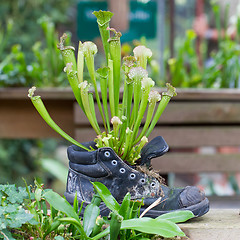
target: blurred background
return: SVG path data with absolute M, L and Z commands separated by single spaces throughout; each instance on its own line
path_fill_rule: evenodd
M 69 144 L 52 133 L 50 128 L 36 128 L 37 124 L 45 124 L 36 117 L 37 113 L 28 112 L 35 111 L 27 98 L 27 89 L 33 85 L 41 89 L 42 97 L 47 99 L 51 111 L 59 122 L 63 121 L 65 126 L 69 126 L 68 133 L 75 135 L 73 129 L 76 124 L 80 124 L 78 113 L 74 113 L 74 101 L 66 77 L 63 72 L 64 64 L 60 53 L 56 46 L 61 35 L 66 31 L 70 37 L 67 42 L 77 48 L 78 41 L 93 41 L 97 44 L 99 52 L 96 57 L 96 67 L 104 65 L 104 57 L 96 19 L 92 12 L 99 10 L 111 10 L 114 14 L 112 19 L 111 26 L 122 32 L 122 56 L 131 55 L 134 47 L 141 44 L 146 46 L 152 50 L 153 54 L 148 67 L 149 75 L 155 82 L 157 87 L 164 87 L 166 82 L 170 82 L 178 89 L 188 89 L 206 91 L 217 91 L 223 89 L 229 94 L 231 89 L 239 89 L 240 83 L 239 73 L 240 35 L 240 9 L 238 5 L 239 1 L 169 0 L 111 0 L 107 1 L 75 0 L 1 0 L 0 5 L 0 183 L 15 183 L 19 185 L 23 185 L 22 177 L 26 179 L 29 184 L 36 178 L 60 193 L 64 193 L 68 163 L 66 149 Z M 213 173 L 201 173 L 181 174 L 170 172 L 164 173 L 169 185 L 176 186 L 197 185 L 206 191 L 207 195 L 235 196 L 239 194 L 240 175 L 238 171 L 223 173 L 217 171 Z M 235 159 L 239 160 L 239 148 L 237 143 L 230 147 L 202 146 L 186 147 L 180 151 L 208 154 L 225 153 L 235 154 Z M 184 98 L 180 93 L 180 101 L 188 101 L 192 98 Z M 59 96 L 63 98 L 57 103 L 53 102 Z M 230 124 L 238 124 L 235 118 Z M 218 97 L 224 101 L 229 99 Z M 168 142 L 171 148 L 171 138 Z

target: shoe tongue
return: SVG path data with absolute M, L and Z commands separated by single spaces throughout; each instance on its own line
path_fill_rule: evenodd
M 141 165 L 145 165 L 150 166 L 151 164 L 151 159 L 157 157 L 161 156 L 166 153 L 169 149 L 169 147 L 163 137 L 159 136 L 152 140 L 145 146 L 142 148 L 141 155 Z

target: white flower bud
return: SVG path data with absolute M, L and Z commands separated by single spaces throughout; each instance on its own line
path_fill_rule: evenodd
M 120 121 L 119 117 L 115 116 L 111 119 L 111 123 L 116 126 L 117 124 L 117 126 L 122 124 L 121 119 Z
M 148 101 L 151 103 L 152 102 L 157 102 L 161 100 L 161 95 L 156 91 L 154 90 L 150 92 L 148 97 Z
M 35 90 L 36 92 L 36 87 L 34 86 L 28 90 L 28 97 L 32 98 L 34 95 Z
M 141 79 L 146 78 L 148 77 L 148 73 L 147 70 L 143 69 L 145 68 L 139 67 L 134 67 L 130 69 L 128 76 L 131 79 Z
M 145 58 L 150 58 L 152 55 L 152 51 L 148 48 L 147 48 L 144 46 L 138 46 L 134 48 L 133 52 L 135 57 L 138 59 L 142 57 Z
M 141 139 L 141 143 L 144 145 L 148 142 L 148 138 L 145 136 L 144 135 Z
M 170 84 L 171 83 L 166 83 L 167 88 L 167 92 L 166 92 L 161 95 L 172 97 L 177 95 L 176 90 L 177 89 Z
M 73 64 L 74 63 L 70 62 L 69 63 L 68 62 L 64 68 L 64 72 L 67 72 L 68 73 L 72 71 Z
M 96 44 L 92 43 L 94 42 L 86 41 L 88 42 L 84 42 L 82 46 L 82 49 L 85 57 L 88 55 L 94 55 L 96 54 L 98 50 Z
M 88 91 L 91 85 L 91 84 L 86 81 L 86 80 L 82 82 L 77 86 L 81 89 L 86 90 Z
M 155 84 L 155 82 L 150 78 L 143 78 L 141 82 L 142 84 L 142 88 L 145 89 L 153 87 Z

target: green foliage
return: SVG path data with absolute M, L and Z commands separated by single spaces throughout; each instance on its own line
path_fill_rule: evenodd
M 77 231 L 76 235 L 80 234 L 82 239 L 90 239 L 94 240 L 101 239 L 110 234 L 110 239 L 130 239 L 134 237 L 151 239 L 155 234 L 163 237 L 186 236 L 175 223 L 186 221 L 194 216 L 191 212 L 187 211 L 172 213 L 164 215 L 156 219 L 146 218 L 147 217 L 138 218 L 141 205 L 141 201 L 131 201 L 129 193 L 126 195 L 120 207 L 107 188 L 102 183 L 95 182 L 93 185 L 98 194 L 93 197 L 92 201 L 85 209 L 83 217 L 83 226 L 80 218 L 78 219 L 75 211 L 66 200 L 62 199 L 59 195 L 51 191 L 46 192 L 44 196 L 50 204 L 53 207 L 59 211 L 63 211 L 66 215 L 66 217 L 57 219 L 61 222 L 74 225 Z M 99 211 L 99 203 L 100 205 L 99 196 L 111 211 L 108 218 L 104 218 L 98 217 Z M 105 226 L 106 230 L 103 230 L 101 226 Z
M 5 58 L 9 51 L 11 47 L 16 44 L 20 44 L 22 47 L 28 61 L 31 62 L 33 55 L 29 46 L 33 46 L 35 42 L 42 38 L 42 33 L 39 24 L 37 23 L 38 19 L 42 17 L 43 14 L 48 16 L 54 24 L 69 24 L 69 17 L 66 13 L 71 5 L 77 1 L 72 0 L 68 1 L 54 0 L 42 0 L 38 1 L 20 0 L 1 0 L 0 17 L 1 27 L 7 29 L 9 21 L 13 22 L 10 35 L 1 55 L 1 59 Z
M 32 182 L 36 173 L 37 175 L 38 165 L 37 167 L 36 157 L 33 150 L 38 146 L 38 141 L 32 140 L 13 140 L 1 139 L 0 142 L 0 183 L 19 183 L 24 175 L 26 177 L 27 181 Z M 38 176 L 41 176 L 40 172 L 38 170 Z
M 55 27 L 54 23 L 47 17 L 45 16 L 38 20 L 39 28 L 40 24 L 44 34 L 45 41 L 39 41 L 35 42 L 32 48 L 33 58 L 30 63 L 27 59 L 26 51 L 23 51 L 22 46 L 18 44 L 12 46 L 11 51 L 5 58 L 0 57 L 1 62 L 0 63 L 0 87 L 12 87 L 31 86 L 34 82 L 36 86 L 42 87 L 65 86 L 67 82 L 65 76 L 63 72 L 64 64 L 61 53 L 57 49 L 58 36 Z M 70 41 L 70 38 L 67 39 Z M 1 38 L 1 31 L 0 36 Z
M 104 239 L 109 236 L 111 240 L 120 239 L 122 240 L 134 238 L 140 239 L 143 238 L 152 239 L 156 234 L 163 237 L 186 236 L 175 223 L 186 221 L 194 216 L 190 211 L 182 211 L 174 212 L 160 216 L 154 219 L 144 217 L 138 219 L 142 202 L 130 200 L 131 196 L 128 192 L 121 205 L 111 203 L 116 201 L 104 185 L 97 182 L 93 183 L 97 193 L 93 196 L 91 203 L 85 207 L 84 213 L 82 213 L 83 201 L 80 207 L 76 195 L 72 206 L 62 197 L 50 189 L 44 190 L 42 185 L 35 181 L 35 186 L 23 188 L 12 185 L 0 185 L 0 196 L 1 200 L 0 211 L 0 239 L 29 239 L 30 236 L 36 239 L 54 239 L 58 240 L 65 239 L 87 239 L 91 240 Z M 101 217 L 99 207 L 102 200 L 109 207 L 111 212 L 108 217 Z M 50 210 L 46 209 L 48 204 L 50 205 Z
M 224 23 L 221 25 L 220 16 L 221 12 L 220 7 L 216 2 L 212 6 L 212 10 L 214 14 L 219 37 L 215 44 L 218 48 L 215 50 L 210 49 L 210 58 L 207 60 L 207 41 L 202 41 L 199 54 L 197 53 L 196 46 L 196 36 L 193 30 L 187 30 L 184 41 L 180 42 L 177 42 L 177 48 L 176 57 L 168 60 L 168 64 L 171 82 L 176 87 L 192 87 L 215 88 L 240 88 L 239 76 L 240 78 L 239 71 L 240 64 L 239 57 L 240 51 L 239 38 L 240 40 L 239 27 L 240 20 L 239 16 L 234 26 L 236 29 L 236 35 L 234 38 L 227 35 L 228 6 L 225 7 L 224 18 Z M 226 33 L 222 36 L 222 29 Z M 202 65 L 198 62 L 201 58 Z
M 66 142 L 59 141 L 54 139 L 35 140 L 25 139 L 0 139 L 0 185 L 5 183 L 21 185 L 23 184 L 22 177 L 24 177 L 28 183 L 33 183 L 37 175 L 37 179 L 47 183 L 55 183 L 55 177 L 65 183 L 67 174 L 67 167 L 62 164 L 61 165 L 56 152 L 59 146 L 66 146 Z M 64 191 L 63 187 L 61 191 Z
M 11 236 L 10 231 L 9 233 L 8 229 L 15 228 L 20 228 L 24 223 L 25 225 L 28 221 L 30 223 L 33 218 L 33 214 L 27 213 L 23 207 L 26 200 L 27 199 L 31 198 L 31 194 L 30 197 L 28 191 L 26 188 L 18 187 L 18 188 L 14 185 L 0 185 L 0 197 L 1 201 L 0 210 L 0 238 L 5 234 Z

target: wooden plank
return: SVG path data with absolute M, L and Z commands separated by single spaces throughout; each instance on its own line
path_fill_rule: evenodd
M 38 113 L 29 99 L 24 100 L 0 100 L 0 138 L 43 138 L 52 137 L 57 138 L 62 137 L 49 127 L 41 117 Z M 72 136 L 74 132 L 73 111 L 73 106 L 72 101 L 66 101 L 62 100 L 56 101 L 48 100 L 45 101 L 45 105 L 48 110 L 50 115 L 57 124 L 65 131 Z
M 153 168 L 163 174 L 171 172 L 174 173 L 189 173 L 210 172 L 239 172 L 240 166 L 240 153 L 230 154 L 220 154 L 220 153 L 209 155 L 205 154 L 189 153 L 183 153 L 179 152 L 177 153 L 167 153 L 163 156 L 152 160 L 152 164 Z
M 82 128 L 78 128 L 75 130 L 75 134 L 74 135 L 75 139 L 81 143 L 85 142 L 92 141 L 96 138 L 96 134 L 94 130 L 92 128 L 88 128 L 84 127 Z
M 71 100 L 75 100 L 73 93 L 70 87 L 63 88 L 59 87 L 60 88 L 37 88 L 35 95 L 39 95 L 42 97 L 43 101 L 48 99 L 52 99 L 61 100 L 66 99 Z M 9 99 L 7 100 L 16 99 L 29 99 L 27 95 L 28 95 L 28 89 L 30 88 L 0 88 L 0 99 Z
M 218 102 L 170 102 L 169 104 L 160 118 L 157 124 L 168 125 L 172 124 L 177 125 L 185 124 L 183 125 L 192 124 L 209 124 L 213 125 L 218 124 L 240 124 L 240 112 L 239 103 L 235 102 L 230 103 Z M 74 120 L 76 124 L 88 124 L 89 121 L 80 108 L 77 103 L 74 106 Z M 98 119 L 99 124 L 102 124 L 102 120 L 96 103 L 95 105 L 96 115 Z M 145 122 L 143 118 L 142 123 Z
M 240 221 L 239 213 L 239 209 L 210 209 L 209 213 L 199 218 L 192 219 L 185 223 L 179 224 L 179 227 L 184 231 L 188 238 L 180 238 L 183 240 L 191 239 L 192 240 L 224 240 L 229 239 L 234 240 L 238 240 L 240 235 L 240 230 L 239 219 Z
M 192 148 L 208 146 L 218 147 L 223 146 L 240 146 L 240 127 L 232 126 L 234 127 L 214 126 L 202 126 L 186 127 L 172 126 L 170 127 L 156 127 L 149 137 L 149 141 L 155 137 L 159 136 L 163 136 L 166 141 L 171 148 Z M 89 125 L 76 128 L 76 136 L 81 138 L 80 135 L 87 135 L 88 141 L 91 135 L 92 138 L 96 137 L 96 135 Z M 87 132 L 91 133 L 89 136 Z
M 240 101 L 240 89 L 183 89 L 179 88 L 177 91 L 178 95 L 170 100 L 173 101 L 216 101 L 222 100 L 227 101 Z M 64 88 L 38 88 L 35 94 L 38 94 L 45 98 L 57 98 L 66 99 L 64 98 L 74 99 L 72 91 L 70 87 Z M 27 94 L 28 88 L 0 88 L 0 99 L 18 98 L 20 99 L 27 98 Z M 165 91 L 165 89 L 161 88 L 156 88 L 160 93 Z M 120 97 L 122 95 L 123 89 L 121 89 Z
M 157 136 L 163 136 L 166 141 L 170 147 L 177 148 L 192 148 L 204 146 L 216 146 L 214 147 L 223 146 L 240 146 L 240 127 L 236 126 L 190 126 L 192 127 L 184 126 L 174 126 L 166 127 L 155 127 L 154 131 L 151 134 L 149 140 Z
M 239 101 L 240 99 L 240 89 L 202 89 L 199 88 L 195 89 L 177 89 L 177 94 L 179 94 L 170 101 L 192 101 L 190 100 L 197 101 L 216 101 L 220 100 L 229 101 Z

